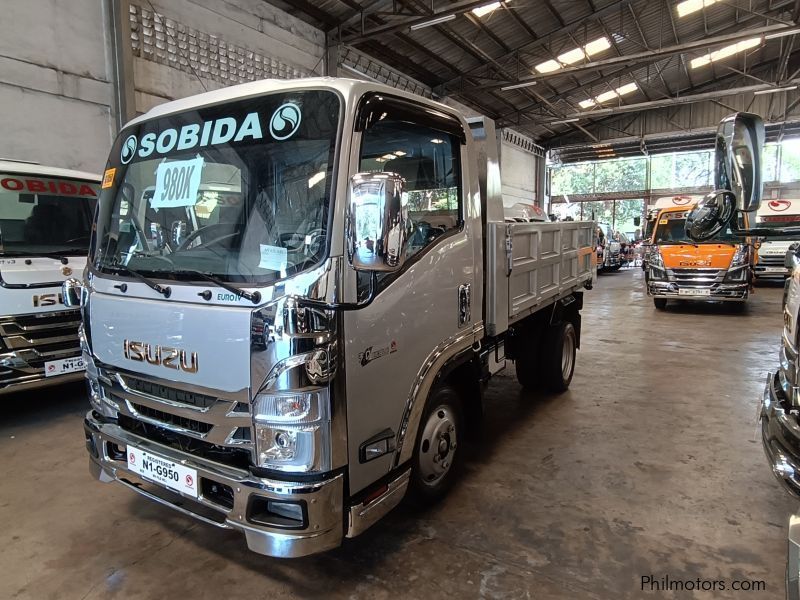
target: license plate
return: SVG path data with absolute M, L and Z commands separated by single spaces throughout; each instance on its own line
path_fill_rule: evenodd
M 198 497 L 197 487 L 198 483 L 197 471 L 160 456 L 132 446 L 127 446 L 127 453 L 128 468 L 143 478 L 194 498 Z
M 701 289 L 683 288 L 678 290 L 679 295 L 686 296 L 710 296 L 710 289 Z
M 763 270 L 766 273 L 785 273 L 787 268 L 783 267 L 772 266 L 770 267 L 764 267 Z
M 45 376 L 48 377 L 71 373 L 83 371 L 85 370 L 85 365 L 83 359 L 80 357 L 73 357 L 75 358 L 70 358 L 51 361 L 45 361 L 44 368 Z

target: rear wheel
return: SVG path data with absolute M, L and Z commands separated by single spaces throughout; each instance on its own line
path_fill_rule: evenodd
M 654 298 L 654 304 L 656 309 L 662 310 L 666 309 L 667 303 L 667 299 L 665 298 Z
M 543 368 L 542 379 L 545 389 L 554 392 L 562 392 L 568 389 L 574 373 L 577 345 L 577 334 L 572 322 L 562 322 L 549 329 L 543 343 L 542 362 Z
M 414 504 L 421 505 L 432 504 L 444 496 L 453 484 L 461 462 L 462 453 L 460 445 L 463 434 L 463 412 L 460 397 L 454 388 L 444 385 L 435 389 L 428 398 L 421 420 L 414 451 L 409 492 L 409 498 Z

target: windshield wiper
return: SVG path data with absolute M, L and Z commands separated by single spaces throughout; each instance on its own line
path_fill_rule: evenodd
M 168 286 L 162 286 L 139 272 L 127 266 L 117 263 L 109 266 L 110 269 L 135 277 L 147 285 L 152 289 L 161 294 L 166 298 L 171 297 L 171 288 Z
M 5 256 L 24 257 L 30 257 L 51 258 L 59 260 L 63 264 L 68 264 L 69 261 L 65 253 L 59 252 L 32 252 L 10 251 L 5 251 L 5 250 L 0 253 Z
M 254 304 L 258 304 L 261 299 L 261 293 L 257 291 L 251 292 L 239 288 L 214 276 L 212 274 L 192 269 L 185 269 L 171 272 L 175 275 L 179 275 L 196 276 L 213 283 L 216 285 L 250 301 Z M 207 300 L 211 298 L 204 292 L 198 294 Z

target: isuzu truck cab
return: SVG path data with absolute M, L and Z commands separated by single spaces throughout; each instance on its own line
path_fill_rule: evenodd
M 381 85 L 341 78 L 246 83 L 159 106 L 125 126 L 113 146 L 105 173 L 86 279 L 64 284 L 67 301 L 83 309 L 82 344 L 91 405 L 84 424 L 92 474 L 102 482 L 116 481 L 152 500 L 213 525 L 243 532 L 251 551 L 290 558 L 326 550 L 364 531 L 408 495 L 421 504 L 441 497 L 454 482 L 467 433 L 480 423 L 482 389 L 492 375 L 514 362 L 518 378 L 525 387 L 564 391 L 571 381 L 580 340 L 582 289 L 591 285 L 593 223 L 505 222 L 496 134 L 491 120 L 466 120 L 452 108 Z
M 791 234 L 787 235 L 775 235 L 763 238 L 757 251 L 757 262 L 754 268 L 754 273 L 757 280 L 771 280 L 782 281 L 791 273 L 785 264 L 785 254 L 793 244 L 800 243 L 800 234 Z M 800 226 L 800 199 L 764 199 L 761 204 L 756 214 L 756 226 L 760 228 L 774 232 L 787 227 Z
M 85 267 L 93 215 L 100 188 L 99 176 L 91 174 L 19 161 L 0 159 L 0 394 L 82 379 L 84 366 L 78 340 L 79 310 L 65 306 L 61 292 L 62 283 L 71 276 L 81 274 Z
M 686 233 L 687 217 L 696 204 L 687 203 L 680 206 L 669 206 L 659 209 L 655 219 L 647 252 L 645 278 L 648 295 L 653 297 L 655 308 L 665 309 L 669 300 L 714 300 L 744 302 L 748 299 L 753 280 L 754 251 L 748 239 L 736 236 L 729 230 L 721 231 L 710 240 L 700 243 L 692 241 Z

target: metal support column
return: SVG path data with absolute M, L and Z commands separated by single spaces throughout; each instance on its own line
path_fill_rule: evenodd
M 112 90 L 113 90 L 112 117 L 115 133 L 119 131 L 127 121 L 136 116 L 133 59 L 131 43 L 130 10 L 130 0 L 104 0 L 107 22 Z

